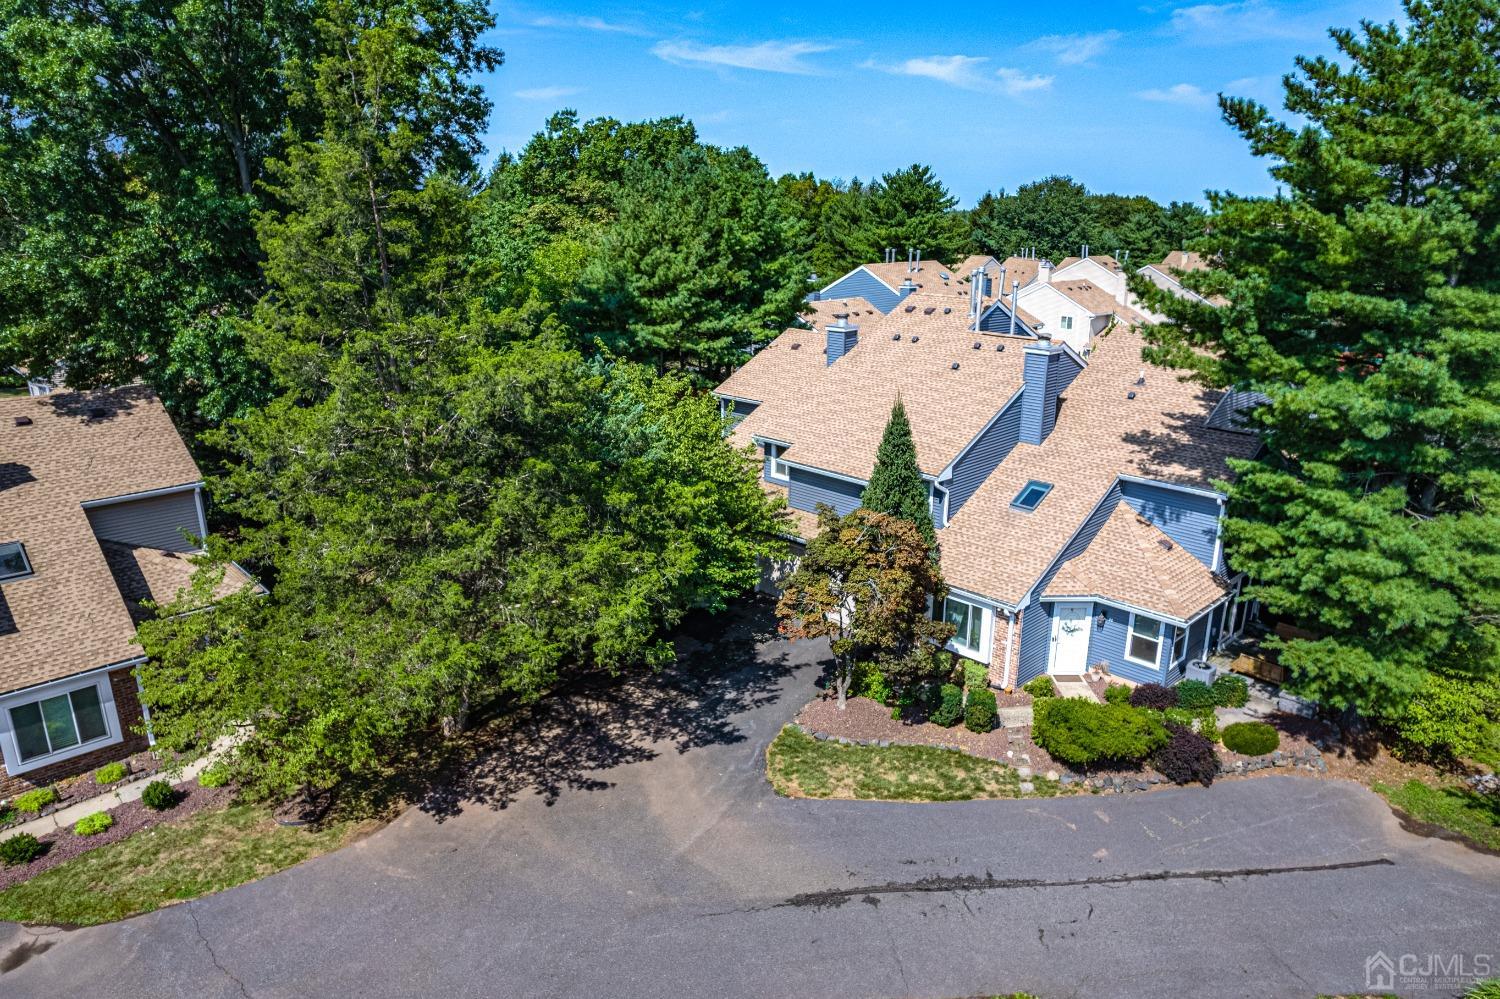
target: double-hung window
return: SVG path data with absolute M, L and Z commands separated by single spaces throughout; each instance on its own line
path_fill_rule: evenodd
M 1073 317 L 1070 315 L 1065 315 L 1060 317 L 1060 325 L 1063 330 L 1073 330 Z
M 786 446 L 767 443 L 766 448 L 766 454 L 770 461 L 769 477 L 785 480 L 789 478 L 789 469 L 782 457 Z
M 1162 622 L 1144 615 L 1132 614 L 1130 621 L 1126 643 L 1126 659 L 1155 668 L 1159 667 L 1162 641 Z
M 944 617 L 947 622 L 955 626 L 955 635 L 951 641 L 953 645 L 963 651 L 979 656 L 983 655 L 984 618 L 986 613 L 981 607 L 950 596 L 946 599 Z
M 97 745 L 103 745 L 119 740 L 110 721 L 113 711 L 113 699 L 108 690 L 108 678 L 103 676 L 96 680 L 71 689 L 23 700 L 19 698 L 8 703 L 4 709 L 11 743 L 7 757 L 13 757 L 13 762 L 26 769 L 83 752 Z

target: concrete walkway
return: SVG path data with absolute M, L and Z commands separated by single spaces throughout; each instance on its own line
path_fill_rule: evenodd
M 89 798 L 78 801 L 39 817 L 1 831 L 0 838 L 7 838 L 18 833 L 29 833 L 38 838 L 58 830 L 71 828 L 80 818 L 140 799 L 146 785 L 155 780 L 167 778 L 163 771 L 121 784 Z M 174 783 L 194 779 L 211 764 L 213 757 L 209 756 L 186 767 Z

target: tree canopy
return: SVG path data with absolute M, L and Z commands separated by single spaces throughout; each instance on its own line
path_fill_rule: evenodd
M 1401 725 L 1411 696 L 1443 680 L 1489 684 L 1500 668 L 1500 514 L 1500 173 L 1500 19 L 1494 2 L 1406 3 L 1409 27 L 1373 24 L 1332 32 L 1343 58 L 1300 59 L 1285 83 L 1287 109 L 1304 123 L 1285 124 L 1252 100 L 1222 99 L 1224 114 L 1285 188 L 1272 200 L 1214 196 L 1210 235 L 1196 244 L 1217 266 L 1188 277 L 1190 287 L 1228 300 L 1219 310 L 1157 293 L 1139 282 L 1138 291 L 1171 322 L 1148 330 L 1152 359 L 1187 367 L 1208 384 L 1259 391 L 1269 399 L 1251 418 L 1267 444 L 1262 459 L 1235 463 L 1225 535 L 1231 565 L 1251 576 L 1250 595 L 1315 632 L 1315 638 L 1286 641 L 1281 653 L 1299 691 Z

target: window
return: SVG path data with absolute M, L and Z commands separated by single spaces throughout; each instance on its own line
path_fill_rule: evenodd
M 1065 315 L 1060 318 L 1060 325 L 1063 330 L 1073 330 L 1073 317 L 1069 315 Z
M 1014 508 L 1029 512 L 1036 509 L 1039 504 L 1052 488 L 1051 484 L 1033 480 L 1028 482 L 1017 495 L 1011 504 Z
M 774 478 L 783 479 L 789 478 L 789 472 L 787 464 L 780 459 L 786 448 L 782 445 L 766 444 L 766 453 L 770 461 L 770 469 L 769 476 Z
M 24 763 L 108 738 L 111 734 L 100 695 L 99 684 L 95 683 L 72 691 L 9 707 L 10 724 L 20 762 Z
M 1126 659 L 1154 667 L 1158 667 L 1161 648 L 1162 622 L 1142 615 L 1131 615 L 1126 644 Z
M 1174 665 L 1182 663 L 1186 657 L 1188 644 L 1186 640 L 1187 634 L 1185 629 L 1179 626 L 1173 626 L 1172 635 L 1172 661 Z
M 959 648 L 982 654 L 983 650 L 984 611 L 981 607 L 949 596 L 945 602 L 944 620 L 956 627 L 952 643 Z
M 0 543 L 0 581 L 30 574 L 31 570 L 23 545 L 19 542 Z

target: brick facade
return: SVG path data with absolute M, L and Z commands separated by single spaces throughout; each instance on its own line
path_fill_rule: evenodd
M 991 659 L 988 669 L 988 678 L 991 686 L 1008 690 L 1014 683 L 1018 668 L 1020 625 L 1020 612 L 1016 612 L 1016 622 L 1008 662 L 1006 657 L 1007 645 L 1007 636 L 1012 629 L 1004 611 L 999 611 L 994 614 L 992 629 L 992 650 Z
M 0 766 L 0 799 L 7 799 L 38 787 L 44 787 L 63 779 L 90 771 L 108 763 L 123 759 L 148 748 L 147 739 L 131 730 L 141 724 L 142 716 L 135 677 L 131 669 L 126 668 L 110 672 L 109 677 L 119 723 L 125 735 L 123 741 L 18 775 L 11 775 Z

